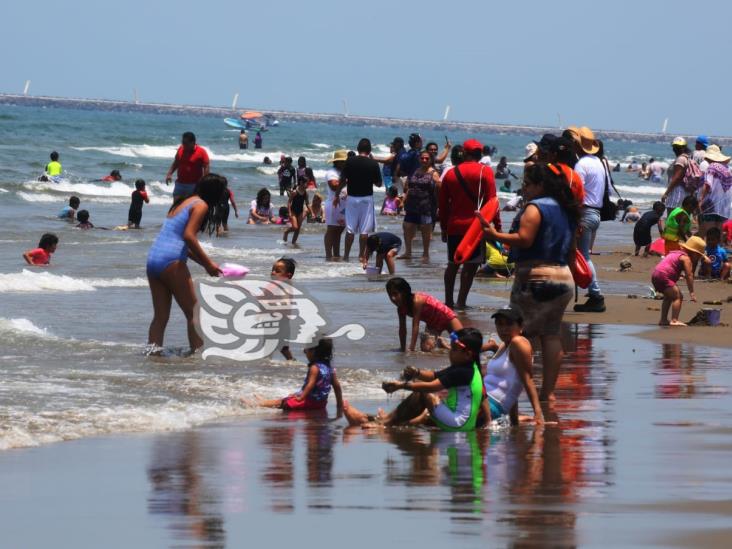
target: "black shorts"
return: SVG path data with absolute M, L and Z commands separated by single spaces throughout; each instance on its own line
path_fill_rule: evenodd
M 141 221 L 142 214 L 142 210 L 138 210 L 130 209 L 128 215 L 128 223 L 130 224 L 139 225 Z
M 448 235 L 447 243 L 448 263 L 454 263 L 454 255 L 464 235 Z M 469 259 L 464 263 L 481 264 L 485 263 L 485 243 L 482 237 L 480 242 L 476 249 Z

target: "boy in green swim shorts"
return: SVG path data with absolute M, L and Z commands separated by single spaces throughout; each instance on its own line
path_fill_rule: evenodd
M 409 366 L 404 369 L 402 376 L 403 380 L 384 382 L 382 387 L 388 394 L 400 390 L 412 391 L 411 395 L 401 402 L 393 412 L 376 416 L 370 416 L 345 403 L 344 413 L 350 425 L 381 425 L 386 426 L 428 424 L 435 425 L 445 431 L 469 431 L 475 429 L 483 398 L 483 384 L 479 366 L 479 357 L 483 341 L 481 333 L 473 328 L 466 328 L 450 333 L 451 346 L 449 354 L 450 366 L 439 371 L 423 370 Z M 442 398 L 437 394 L 447 390 L 447 396 Z

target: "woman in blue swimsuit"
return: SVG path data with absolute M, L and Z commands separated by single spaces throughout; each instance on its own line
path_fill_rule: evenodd
M 227 181 L 224 177 L 210 173 L 201 179 L 191 196 L 174 204 L 169 211 L 161 230 L 150 248 L 147 260 L 147 274 L 152 296 L 154 315 L 149 330 L 148 346 L 152 346 L 152 351 L 159 351 L 163 344 L 164 334 L 170 314 L 173 297 L 186 317 L 188 337 L 192 352 L 201 347 L 203 342 L 194 327 L 193 314 L 197 300 L 191 276 L 187 266 L 188 256 L 204 267 L 210 276 L 219 276 L 221 271 L 203 250 L 197 238 L 197 233 L 207 231 L 209 235 L 215 233 L 221 224 L 219 204 L 226 189 Z

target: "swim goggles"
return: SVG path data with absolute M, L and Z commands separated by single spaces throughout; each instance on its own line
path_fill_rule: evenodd
M 450 333 L 450 341 L 452 345 L 455 345 L 463 350 L 467 348 L 465 344 L 459 340 L 459 336 L 454 331 Z

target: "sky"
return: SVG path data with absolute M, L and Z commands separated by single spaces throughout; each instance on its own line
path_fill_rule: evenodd
M 239 107 L 310 112 L 343 112 L 344 98 L 352 115 L 442 119 L 446 105 L 451 105 L 450 120 L 555 126 L 585 125 L 598 129 L 659 132 L 666 117 L 669 133 L 732 135 L 731 105 L 728 99 L 732 78 L 726 57 L 732 49 L 732 3 L 647 0 L 605 2 L 465 0 L 461 2 L 376 0 L 366 2 L 338 1 L 157 0 L 113 2 L 107 0 L 11 1 L 4 5 L 0 47 L 4 53 L 0 73 L 0 92 L 19 93 L 30 78 L 30 94 L 131 100 L 135 88 L 141 101 L 225 106 L 239 93 Z

